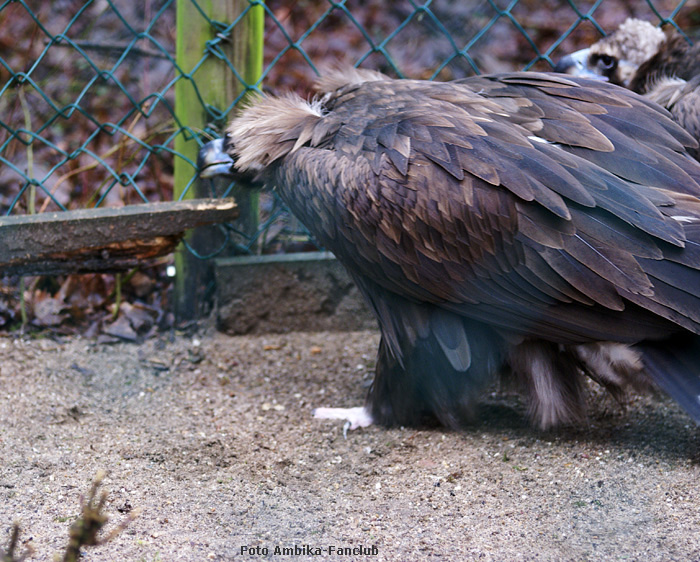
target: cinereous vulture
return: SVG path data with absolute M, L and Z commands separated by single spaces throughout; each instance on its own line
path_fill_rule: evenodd
M 580 421 L 585 410 L 582 375 L 588 375 L 620 397 L 627 386 L 654 380 L 700 423 L 700 166 L 685 150 L 697 144 L 661 107 L 626 89 L 603 82 L 557 74 L 515 73 L 474 77 L 447 83 L 391 79 L 379 73 L 354 69 L 330 74 L 320 81 L 318 96 L 310 103 L 295 95 L 256 99 L 233 120 L 225 138 L 206 144 L 200 154 L 200 176 L 226 173 L 247 184 L 272 187 L 318 240 L 342 261 L 379 321 L 381 332 L 375 378 L 364 408 L 316 410 L 316 416 L 347 418 L 353 428 L 374 422 L 385 425 L 418 425 L 431 418 L 455 429 L 471 420 L 480 391 L 496 375 L 505 373 L 521 384 L 534 423 L 543 428 Z
M 628 88 L 667 108 L 672 114 L 674 119 L 698 140 L 700 136 L 700 43 L 692 46 L 672 26 L 665 32 L 646 21 L 629 18 L 617 30 L 594 44 L 589 48 L 578 51 L 561 59 L 555 67 L 555 71 L 581 76 L 603 79 Z M 692 155 L 700 159 L 700 150 L 690 149 Z

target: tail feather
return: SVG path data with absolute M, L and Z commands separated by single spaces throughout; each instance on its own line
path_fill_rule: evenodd
M 355 279 L 377 316 L 382 332 L 374 381 L 367 398 L 367 409 L 375 423 L 387 426 L 405 425 L 410 426 L 420 425 L 428 418 L 437 419 L 442 425 L 457 429 L 474 417 L 476 402 L 487 381 L 497 372 L 502 361 L 503 339 L 484 324 L 464 317 L 431 304 L 411 302 L 376 285 L 366 278 L 356 274 Z
M 694 420 L 700 426 L 700 335 L 693 334 L 688 335 L 661 342 L 639 344 L 638 348 L 642 351 L 644 364 L 648 373 L 657 385 L 679 403 Z
M 396 307 L 393 319 L 394 332 L 389 337 L 384 331 L 379 350 L 375 378 L 369 393 L 367 407 L 374 421 L 385 426 L 405 425 L 410 426 L 420 425 L 429 419 L 436 419 L 443 425 L 457 430 L 474 419 L 477 401 L 486 383 L 498 370 L 502 354 L 502 340 L 482 324 L 462 318 L 433 306 L 425 305 L 420 308 L 414 307 L 412 317 L 419 311 L 424 317 L 419 323 L 430 327 L 422 336 L 406 322 L 401 307 Z M 402 354 L 395 353 L 391 346 L 391 337 L 396 337 Z

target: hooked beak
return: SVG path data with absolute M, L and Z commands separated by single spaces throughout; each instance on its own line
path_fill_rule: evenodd
M 220 138 L 206 143 L 200 150 L 198 154 L 197 163 L 200 178 L 208 178 L 220 175 L 233 175 L 233 170 L 234 160 L 225 152 L 224 139 Z
M 603 81 L 608 81 L 607 77 L 597 73 L 589 68 L 588 62 L 590 53 L 590 48 L 585 48 L 570 54 L 559 60 L 554 68 L 554 72 L 563 73 L 576 76 Z

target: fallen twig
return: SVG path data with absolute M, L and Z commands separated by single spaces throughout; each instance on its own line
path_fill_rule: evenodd
M 31 546 L 27 545 L 24 553 L 16 558 L 15 551 L 19 542 L 20 528 L 18 522 L 13 524 L 12 532 L 7 552 L 0 550 L 0 562 L 21 562 L 25 560 L 34 553 Z
M 103 538 L 98 538 L 98 534 L 107 522 L 109 518 L 102 512 L 107 498 L 107 493 L 103 492 L 98 496 L 98 490 L 105 476 L 104 471 L 99 471 L 92 484 L 87 500 L 82 499 L 82 515 L 70 528 L 69 543 L 61 562 L 77 562 L 81 556 L 81 547 L 86 546 L 100 546 L 110 541 L 123 531 L 129 523 L 135 519 L 138 513 L 133 510 L 124 521 Z

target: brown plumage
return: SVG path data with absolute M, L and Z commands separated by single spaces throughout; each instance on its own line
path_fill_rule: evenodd
M 628 90 L 600 82 L 552 74 L 520 73 L 476 77 L 449 83 L 391 79 L 379 74 L 355 70 L 326 77 L 314 103 L 297 97 L 257 99 L 232 122 L 225 141 L 215 141 L 201 150 L 202 177 L 223 171 L 251 184 L 272 186 L 303 223 L 348 269 L 377 317 L 382 333 L 375 378 L 362 419 L 353 418 L 352 424 L 416 425 L 429 416 L 453 428 L 471 420 L 480 390 L 495 374 L 508 373 L 522 384 L 533 420 L 542 428 L 580 420 L 585 410 L 580 377 L 587 374 L 619 396 L 628 385 L 645 385 L 647 373 L 700 421 L 700 211 L 700 165 L 685 152 L 697 143 L 670 119 L 663 109 Z
M 597 42 L 590 47 L 562 58 L 555 67 L 555 71 L 579 76 L 604 78 L 612 83 L 626 87 L 667 108 L 672 114 L 675 120 L 690 132 L 696 139 L 700 139 L 700 52 L 700 45 L 691 45 L 672 26 L 665 32 L 646 21 L 629 18 L 615 31 Z M 691 152 L 697 159 L 700 154 L 695 148 Z

